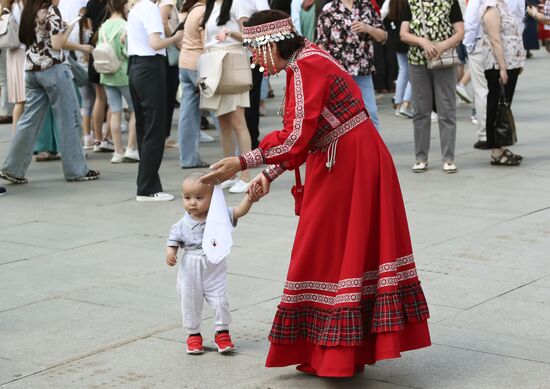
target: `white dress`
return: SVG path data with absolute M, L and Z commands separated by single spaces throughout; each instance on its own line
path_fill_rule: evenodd
M 243 18 L 249 18 L 252 12 L 250 5 L 247 1 L 233 1 L 230 13 L 230 19 L 224 26 L 218 26 L 217 23 L 221 8 L 221 3 L 216 2 L 209 18 L 206 24 L 206 50 L 209 52 L 219 50 L 225 50 L 242 53 L 243 55 L 247 55 L 245 50 L 241 42 L 229 36 L 224 42 L 218 42 L 214 37 L 225 28 L 235 31 L 240 31 L 239 19 Z M 210 110 L 214 112 L 217 117 L 234 111 L 239 107 L 246 108 L 250 106 L 249 92 L 244 92 L 239 94 L 233 94 L 215 95 L 209 98 L 201 97 L 201 108 Z
M 8 99 L 10 103 L 20 103 L 25 101 L 25 72 L 24 74 L 26 56 L 25 53 L 25 45 L 21 45 L 20 47 L 7 50 L 7 84 L 8 94 Z M 18 25 L 20 24 L 23 6 L 20 2 L 14 2 L 12 6 L 11 12 Z

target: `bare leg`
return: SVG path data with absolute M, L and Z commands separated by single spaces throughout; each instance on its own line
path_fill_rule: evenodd
M 243 108 L 239 107 L 235 111 L 230 114 L 229 113 L 232 127 L 235 134 L 240 153 L 244 153 L 251 150 L 251 141 L 250 134 L 248 130 L 245 118 L 245 112 Z M 241 180 L 248 182 L 250 179 L 250 174 L 248 170 L 241 172 Z
M 110 139 L 111 139 L 112 135 L 110 127 L 111 119 L 111 113 L 112 115 L 110 108 L 108 108 L 106 116 L 107 116 L 105 132 L 104 130 L 105 138 Z
M 12 135 L 15 134 L 16 126 L 20 118 L 23 113 L 25 104 L 25 101 L 21 102 L 19 102 L 14 105 L 12 116 L 13 116 L 12 133 Z
M 229 113 L 218 117 L 219 123 L 220 124 L 221 140 L 222 147 L 225 157 L 235 156 L 235 145 L 233 137 L 233 133 L 231 123 L 231 113 Z
M 114 145 L 115 149 L 115 153 L 120 154 L 124 154 L 124 149 L 122 145 L 121 138 L 121 112 L 117 112 L 115 113 L 111 113 L 110 118 L 110 126 L 112 138 Z
M 464 74 L 460 80 L 459 83 L 464 86 L 465 86 L 469 83 L 471 79 L 471 75 L 469 69 L 468 69 L 466 70 L 465 70 Z
M 83 115 L 82 118 L 83 135 L 86 136 L 90 135 L 91 131 L 91 117 L 87 115 Z
M 137 149 L 136 130 L 136 120 L 135 113 L 131 111 L 128 126 L 128 141 L 127 145 L 129 149 L 135 150 Z
M 103 138 L 103 134 L 102 129 L 105 118 L 105 110 L 107 102 L 105 91 L 103 86 L 99 84 L 95 84 L 95 88 L 96 94 L 94 105 L 92 113 L 92 117 L 94 130 L 94 139 L 97 141 L 101 141 Z

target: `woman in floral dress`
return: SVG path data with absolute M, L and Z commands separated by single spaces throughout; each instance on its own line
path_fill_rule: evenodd
M 322 48 L 328 51 L 350 74 L 359 86 L 361 90 L 364 103 L 376 128 L 380 129 L 372 75 L 375 70 L 373 57 L 374 53 L 373 44 L 373 39 L 380 43 L 385 42 L 387 35 L 383 28 L 383 23 L 370 0 L 334 0 L 325 6 L 320 13 L 317 26 L 317 44 Z

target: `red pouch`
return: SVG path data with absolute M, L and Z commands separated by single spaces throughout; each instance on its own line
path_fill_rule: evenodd
M 298 217 L 300 215 L 303 199 L 304 191 L 305 187 L 302 185 L 300 171 L 299 167 L 298 166 L 295 170 L 295 174 L 296 184 L 291 188 L 291 192 L 295 200 L 295 213 Z

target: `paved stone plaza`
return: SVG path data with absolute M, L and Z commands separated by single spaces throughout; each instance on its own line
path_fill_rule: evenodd
M 488 152 L 474 150 L 475 130 L 469 119 L 471 107 L 461 104 L 458 110 L 457 175 L 445 175 L 441 170 L 438 134 L 434 124 L 430 171 L 415 175 L 409 170 L 414 161 L 411 120 L 394 117 L 388 95 L 379 99 L 383 136 L 395 159 L 405 200 L 417 264 L 431 310 L 432 347 L 403 354 L 401 359 L 385 361 L 367 367 L 364 374 L 350 379 L 320 379 L 297 373 L 294 368 L 268 369 L 263 367 L 268 347 L 267 335 L 284 283 L 296 222 L 290 190 L 294 176 L 287 173 L 272 186 L 272 193 L 253 207 L 251 214 L 241 220 L 234 234 L 235 245 L 229 259 L 229 287 L 233 317 L 232 334 L 238 349 L 233 356 L 223 356 L 214 351 L 210 309 L 205 308 L 202 333 L 209 351 L 201 356 L 186 356 L 175 284 L 176 269 L 165 266 L 164 245 L 170 226 L 182 216 L 181 202 L 160 203 L 137 203 L 134 198 L 137 164 L 111 165 L 108 154 L 88 153 L 89 166 L 101 170 L 100 181 L 88 183 L 68 183 L 63 180 L 60 162 L 32 163 L 27 176 L 30 183 L 22 186 L 6 185 L 9 193 L 0 199 L 0 388 L 335 388 L 550 388 L 550 74 L 550 55 L 539 50 L 520 78 L 514 104 L 520 142 L 512 149 L 526 158 L 521 168 L 491 167 Z M 177 194 L 184 172 L 178 167 L 178 150 L 167 150 L 161 173 L 165 191 Z M 275 115 L 283 79 L 275 79 L 277 101 L 270 100 L 268 116 L 261 121 L 264 133 L 281 123 Z M 201 146 L 203 159 L 212 162 L 221 158 L 220 143 Z M 0 160 L 5 158 L 10 135 L 10 126 L 0 126 Z M 226 195 L 230 205 L 240 201 L 241 195 Z

